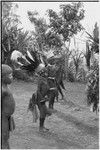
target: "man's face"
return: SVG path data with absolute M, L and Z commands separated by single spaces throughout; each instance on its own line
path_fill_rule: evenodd
M 48 75 L 46 68 L 44 69 L 43 69 L 38 73 L 41 75 L 45 77 L 49 76 Z

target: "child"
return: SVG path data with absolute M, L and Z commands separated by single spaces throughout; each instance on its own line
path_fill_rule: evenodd
M 2 139 L 1 140 L 1 148 L 3 149 L 7 149 L 11 148 L 9 146 L 9 141 L 10 131 L 11 131 L 15 128 L 14 123 L 14 121 L 12 115 L 14 113 L 15 109 L 15 102 L 12 94 L 9 88 L 8 89 L 8 84 L 11 84 L 12 80 L 12 71 L 11 67 L 7 66 L 9 65 L 2 64 L 2 88 L 1 103 L 2 108 L 1 111 L 1 120 L 2 118 L 1 122 L 2 120 L 1 135 Z
M 30 111 L 34 111 L 35 105 L 37 105 L 40 113 L 39 124 L 39 131 L 42 132 L 48 131 L 50 129 L 45 128 L 44 124 L 46 117 L 51 115 L 52 114 L 51 110 L 47 108 L 46 103 L 47 99 L 46 97 L 49 90 L 49 87 L 47 81 L 47 75 L 45 69 L 40 69 L 42 70 L 38 73 L 39 75 L 38 82 L 37 91 L 34 93 L 33 94 L 31 99 L 30 100 L 28 108 Z

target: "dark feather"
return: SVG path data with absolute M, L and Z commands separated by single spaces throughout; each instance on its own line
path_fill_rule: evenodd
M 31 59 L 26 55 L 26 59 L 32 64 L 34 64 L 34 61 Z
M 20 57 L 16 60 L 22 64 L 27 65 L 29 64 L 24 58 Z
M 20 67 L 22 70 L 25 70 L 29 72 L 34 72 L 35 71 L 35 67 L 31 65 L 25 65 L 27 66 L 24 65 Z
M 26 56 L 25 56 L 28 63 L 26 64 L 24 63 L 20 68 L 29 72 L 35 72 L 35 69 L 39 66 L 40 62 L 39 56 L 37 52 L 35 51 L 31 51 L 26 54 Z M 30 55 L 27 54 L 29 53 Z M 30 58 L 30 56 L 31 56 L 31 57 Z
M 30 52 L 36 64 L 39 65 L 40 64 L 40 60 L 39 55 L 36 51 L 32 51 Z

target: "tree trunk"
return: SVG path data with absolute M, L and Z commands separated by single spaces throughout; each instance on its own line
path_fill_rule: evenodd
M 68 79 L 68 67 L 69 55 L 70 55 L 69 52 L 70 41 L 69 40 L 68 48 L 65 46 L 66 47 L 65 54 L 65 77 L 67 81 Z M 66 45 L 65 43 L 64 41 L 64 45 Z

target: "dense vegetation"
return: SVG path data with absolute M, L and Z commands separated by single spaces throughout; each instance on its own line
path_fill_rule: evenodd
M 97 23 L 95 23 L 95 24 L 92 35 L 86 31 L 85 32 L 87 33 L 88 37 L 86 43 L 86 49 L 84 54 L 77 48 L 70 50 L 69 48 L 71 40 L 73 37 L 75 35 L 79 32 L 85 30 L 80 21 L 84 19 L 84 13 L 83 4 L 79 2 L 70 4 L 60 5 L 59 9 L 60 8 L 58 13 L 51 9 L 47 10 L 47 15 L 49 20 L 49 24 L 47 24 L 45 18 L 43 18 L 39 17 L 39 12 L 29 11 L 27 13 L 30 21 L 36 29 L 31 32 L 27 31 L 25 31 L 21 28 L 19 28 L 20 21 L 19 16 L 14 13 L 16 8 L 17 9 L 18 9 L 18 5 L 14 3 L 10 2 L 2 2 L 2 50 L 2 63 L 6 63 L 13 67 L 14 70 L 13 64 L 10 59 L 11 55 L 11 54 L 14 50 L 18 50 L 18 51 L 23 53 L 24 55 L 27 50 L 35 50 L 42 53 L 43 54 L 46 52 L 53 51 L 55 56 L 56 55 L 60 54 L 62 57 L 62 61 L 60 60 L 63 66 L 64 74 L 64 78 L 68 79 L 67 80 L 72 82 L 77 81 L 86 82 L 87 84 L 87 101 L 89 105 L 93 103 L 94 103 L 94 111 L 97 107 L 97 106 L 99 99 L 99 73 L 98 60 L 94 56 L 99 54 L 99 31 Z M 15 77 L 16 77 L 20 79 L 27 80 L 29 75 L 27 75 L 27 77 L 25 72 L 19 72 L 15 70 L 14 69 Z M 84 67 L 84 60 L 85 58 L 86 66 L 87 70 Z M 87 73 L 90 72 L 90 73 L 87 79 Z

